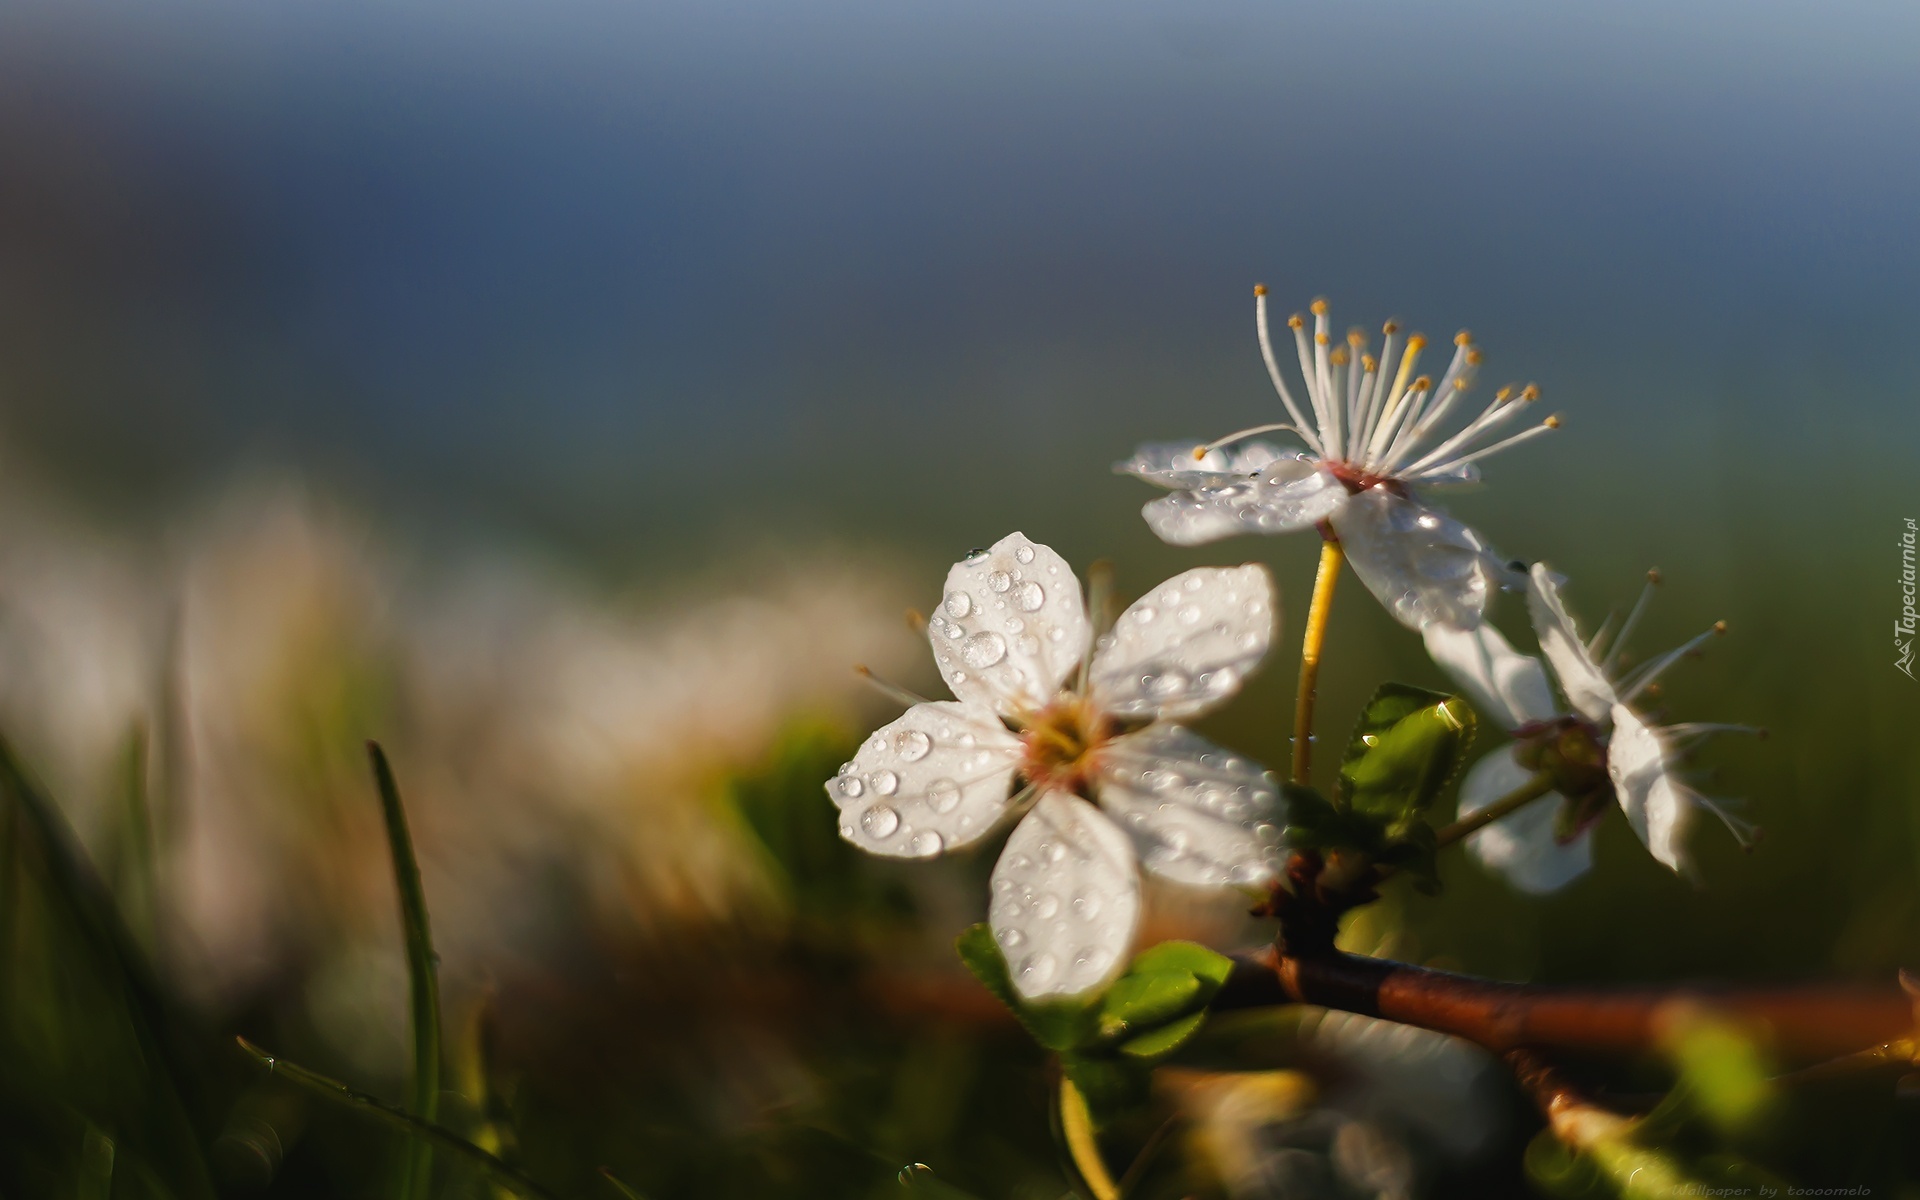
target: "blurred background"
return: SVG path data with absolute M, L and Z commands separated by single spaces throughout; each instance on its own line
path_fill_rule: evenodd
M 1354 947 L 1519 980 L 1891 978 L 1920 935 L 1920 687 L 1894 669 L 1900 534 L 1916 500 L 1920 12 L 1909 5 L 965 4 L 55 4 L 0 5 L 0 725 L 107 883 L 189 1053 L 115 1042 L 130 967 L 82 953 L 17 821 L 11 882 L 14 1067 L 0 1066 L 10 1127 L 0 1195 L 71 1195 L 106 1139 L 133 1165 L 194 1145 L 187 1166 L 120 1169 L 108 1194 L 368 1195 L 398 1152 L 391 1135 L 254 1076 L 223 1042 L 235 1032 L 396 1101 L 407 1076 L 406 978 L 390 872 L 362 740 L 387 744 L 412 814 L 446 982 L 454 1123 L 569 1195 L 603 1194 L 602 1164 L 651 1196 L 893 1196 L 902 1165 L 927 1163 L 921 1187 L 1050 1200 L 1069 1186 L 1052 1147 L 1043 1057 L 954 963 L 951 938 L 982 913 L 991 853 L 900 869 L 841 847 L 819 783 L 890 709 L 851 675 L 857 662 L 931 693 L 939 683 L 903 612 L 934 603 L 947 563 L 1017 527 L 1080 564 L 1111 557 L 1124 596 L 1201 562 L 1269 561 L 1287 599 L 1281 651 L 1210 735 L 1281 765 L 1311 539 L 1162 547 L 1136 517 L 1146 489 L 1108 470 L 1140 440 L 1208 437 L 1276 417 L 1253 335 L 1251 285 L 1268 283 L 1283 313 L 1325 294 L 1337 323 L 1475 332 L 1489 383 L 1538 381 L 1566 429 L 1486 464 L 1491 487 L 1447 502 L 1513 556 L 1551 561 L 1591 626 L 1658 565 L 1668 580 L 1637 640 L 1656 652 L 1724 617 L 1733 633 L 1667 677 L 1671 715 L 1768 727 L 1701 757 L 1701 784 L 1766 829 L 1750 854 L 1710 820 L 1695 829 L 1698 884 L 1671 877 L 1610 824 L 1593 875 L 1550 899 L 1519 897 L 1460 857 L 1437 899 L 1393 893 L 1349 935 Z M 1172 1075 L 1160 1102 L 1180 1118 L 1164 1194 L 1338 1197 L 1516 1193 L 1531 1117 L 1471 1051 L 1345 1020 L 1292 1017 L 1241 1031 L 1245 1072 Z M 1806 1184 L 1909 1187 L 1911 1115 L 1866 1086 L 1822 1097 L 1767 1148 Z M 1350 585 L 1335 612 L 1320 714 L 1331 739 L 1383 678 L 1440 686 L 1413 638 Z M 1228 906 L 1159 896 L 1154 930 L 1251 945 L 1263 932 Z M 184 1125 L 155 1126 L 154 1073 L 171 1073 Z M 446 1195 L 483 1192 L 443 1163 Z M 1526 646 L 1518 603 L 1497 617 Z

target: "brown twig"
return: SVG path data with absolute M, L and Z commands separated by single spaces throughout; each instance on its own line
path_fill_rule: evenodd
M 1212 1007 L 1222 1010 L 1301 1002 L 1386 1019 L 1462 1037 L 1496 1053 L 1532 1049 L 1627 1055 L 1658 1048 L 1671 1020 L 1688 1010 L 1704 1008 L 1770 1029 L 1774 1052 L 1802 1062 L 1844 1054 L 1906 1034 L 1914 1021 L 1912 1001 L 1899 990 L 1838 986 L 1750 987 L 1686 984 L 1613 988 L 1583 988 L 1498 982 L 1338 952 L 1299 955 L 1270 950 L 1242 958 Z

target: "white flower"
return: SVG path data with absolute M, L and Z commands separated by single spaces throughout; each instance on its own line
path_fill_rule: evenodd
M 1610 797 L 1620 805 L 1634 831 L 1656 859 L 1677 871 L 1683 870 L 1682 840 L 1695 806 L 1710 807 L 1739 834 L 1742 827 L 1721 808 L 1683 783 L 1676 772 L 1678 753 L 1689 742 L 1717 732 L 1758 732 L 1746 726 L 1697 723 L 1656 727 L 1631 706 L 1668 667 L 1725 628 L 1724 622 L 1621 678 L 1612 678 L 1602 666 L 1609 658 L 1607 629 L 1583 642 L 1559 595 L 1555 579 L 1543 564 L 1534 565 L 1528 581 L 1528 606 L 1535 632 L 1570 712 L 1558 706 L 1539 658 L 1517 653 L 1490 623 L 1466 631 L 1435 623 L 1424 632 L 1428 651 L 1477 707 L 1515 736 L 1515 743 L 1482 759 L 1469 771 L 1460 788 L 1459 815 L 1465 818 L 1524 786 L 1544 769 L 1560 788 L 1469 837 L 1468 844 L 1477 857 L 1529 893 L 1551 893 L 1586 871 L 1592 863 L 1588 831 Z M 1611 642 L 1617 652 L 1642 614 L 1657 573 Z
M 1193 886 L 1259 885 L 1272 877 L 1279 854 L 1278 790 L 1262 768 L 1168 721 L 1208 712 L 1234 694 L 1267 652 L 1276 622 L 1276 593 L 1265 567 L 1200 568 L 1169 579 L 1128 608 L 1086 661 L 1092 634 L 1078 581 L 1057 553 L 1016 533 L 954 565 L 928 631 L 938 666 L 957 699 L 919 703 L 872 735 L 826 788 L 839 807 L 841 836 L 872 853 L 918 859 L 977 842 L 1033 795 L 1038 799 L 1007 841 L 993 873 L 990 922 L 1023 997 L 1078 994 L 1114 977 L 1128 952 L 1141 910 L 1137 865 L 1169 880 Z
M 1258 332 L 1263 358 L 1292 422 L 1256 427 L 1203 446 L 1187 442 L 1147 445 L 1115 468 L 1172 490 L 1173 494 L 1147 504 L 1142 512 L 1155 533 L 1169 543 L 1192 546 L 1239 533 L 1286 533 L 1326 523 L 1340 540 L 1357 575 L 1399 621 L 1417 631 L 1438 620 L 1463 629 L 1477 624 L 1493 587 L 1504 581 L 1507 568 L 1475 531 L 1419 501 L 1419 489 L 1477 482 L 1480 459 L 1558 426 L 1553 417 L 1498 441 L 1491 438 L 1537 399 L 1538 388 L 1502 389 L 1482 412 L 1446 437 L 1438 433 L 1472 382 L 1481 356 L 1466 331 L 1455 337 L 1456 352 L 1439 382 L 1413 372 L 1426 339 L 1417 333 L 1400 342 L 1398 326 L 1388 321 L 1380 359 L 1367 352 L 1367 337 L 1356 328 L 1339 347 L 1331 344 L 1327 304 L 1316 299 L 1311 337 L 1302 316 L 1290 317 L 1308 402 L 1304 411 L 1287 386 L 1273 352 L 1263 287 L 1256 288 Z M 1243 440 L 1272 430 L 1290 430 L 1306 445 L 1306 454 Z

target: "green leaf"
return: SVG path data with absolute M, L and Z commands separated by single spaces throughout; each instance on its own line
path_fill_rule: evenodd
M 1131 1031 L 1152 1028 L 1193 1011 L 1196 1006 L 1204 1003 L 1202 981 L 1189 970 L 1176 969 L 1129 973 L 1115 982 L 1102 997 L 1098 1020 L 1100 1037 L 1115 1040 Z
M 1474 732 L 1476 719 L 1468 705 L 1456 698 L 1403 684 L 1384 684 L 1366 706 L 1350 740 L 1340 769 L 1339 796 L 1341 806 L 1382 824 L 1390 837 L 1397 837 L 1435 801 L 1455 774 Z
M 1061 1057 L 1062 1068 L 1084 1097 L 1096 1128 L 1104 1129 L 1125 1112 L 1145 1102 L 1148 1097 L 1151 1077 L 1150 1064 L 1132 1059 L 1099 1054 L 1067 1053 Z
M 1167 941 L 1148 948 L 1134 958 L 1128 973 L 1144 973 L 1174 970 L 1184 970 L 1199 978 L 1206 987 L 1207 999 L 1225 983 L 1233 968 L 1233 960 L 1192 941 Z
M 1118 1048 L 1121 1054 L 1137 1059 L 1154 1060 L 1167 1056 L 1191 1039 L 1205 1024 L 1208 1014 L 1206 1010 L 1202 1009 L 1121 1043 Z
M 1032 1003 L 1023 1000 L 1013 986 L 1008 966 L 987 924 L 979 922 L 965 930 L 956 941 L 956 948 L 962 961 L 981 983 L 1014 1013 L 1028 1031 L 1043 1047 L 1057 1052 L 1071 1049 L 1089 1040 L 1095 1032 L 1094 1006 L 1086 999 Z
M 441 1024 L 436 963 L 418 864 L 398 789 L 386 757 L 378 744 L 370 741 L 367 745 L 381 804 L 396 881 L 410 980 L 411 1027 L 414 1061 L 410 1100 L 413 1114 L 429 1125 L 437 1119 L 440 1090 Z M 404 1200 L 429 1194 L 432 1170 L 432 1144 L 424 1139 L 409 1142 L 398 1194 Z

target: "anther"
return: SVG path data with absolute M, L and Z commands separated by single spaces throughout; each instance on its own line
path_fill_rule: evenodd
M 1469 350 L 1465 357 L 1466 362 L 1470 365 L 1478 367 L 1483 360 L 1483 353 L 1477 348 Z
M 1429 390 L 1432 386 L 1432 381 L 1429 376 L 1423 375 L 1416 378 L 1412 386 L 1414 391 L 1424 391 Z
M 1521 397 L 1523 401 L 1531 402 L 1538 399 L 1541 393 L 1538 386 L 1534 384 L 1529 384 L 1522 390 Z
M 1494 398 L 1496 403 L 1504 403 L 1512 397 L 1514 391 L 1511 386 L 1504 386 L 1497 391 Z
M 905 620 L 909 629 L 916 633 L 924 633 L 927 626 L 927 617 L 916 609 L 908 608 L 904 614 Z
M 1372 373 L 1376 371 L 1378 366 L 1377 360 L 1369 354 L 1363 354 L 1361 360 L 1364 372 Z
M 1470 331 L 1463 329 L 1456 334 L 1453 340 L 1456 346 L 1469 346 L 1472 342 L 1472 336 Z
M 1347 342 L 1357 350 L 1366 344 L 1366 337 L 1363 331 L 1358 327 L 1354 327 L 1348 331 Z
M 1192 452 L 1192 456 L 1196 461 L 1203 460 L 1208 452 L 1208 446 L 1204 444 L 1200 444 L 1195 446 Z
M 1647 581 L 1651 584 L 1658 585 L 1663 582 L 1663 578 L 1660 572 L 1656 567 L 1647 571 Z
M 1310 305 L 1310 311 L 1317 316 L 1323 316 L 1327 315 L 1329 308 L 1328 301 L 1324 298 L 1316 298 Z
M 1388 320 L 1383 325 L 1382 329 L 1383 335 L 1392 335 L 1398 332 L 1400 327 L 1396 321 Z
M 1321 333 L 1316 333 L 1315 338 L 1316 345 L 1326 346 L 1331 342 L 1327 334 Z
M 1556 429 L 1561 426 L 1561 418 L 1557 415 L 1551 415 L 1545 419 L 1542 423 L 1545 428 Z
M 1289 328 L 1297 330 L 1303 328 L 1305 323 L 1304 318 L 1297 313 L 1290 316 L 1287 321 Z
M 1254 285 L 1254 293 L 1257 297 L 1261 297 L 1267 295 L 1268 288 L 1263 283 Z
M 1712 630 L 1715 634 L 1724 635 L 1728 630 L 1728 623 L 1724 620 L 1719 620 L 1712 626 Z
M 1407 345 L 1407 352 L 1412 353 L 1417 352 L 1426 345 L 1426 339 L 1424 335 L 1419 333 L 1415 333 L 1409 337 Z
M 1349 360 L 1349 355 L 1346 347 L 1336 347 L 1329 356 L 1329 363 L 1334 366 L 1345 366 Z

